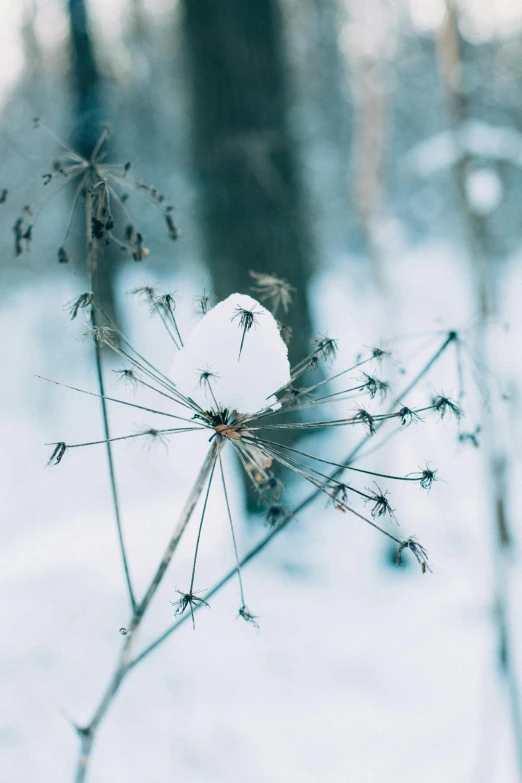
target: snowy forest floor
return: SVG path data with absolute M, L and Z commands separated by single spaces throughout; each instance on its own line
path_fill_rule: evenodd
M 416 567 L 394 568 L 387 544 L 376 531 L 317 500 L 243 573 L 248 606 L 259 618 L 259 631 L 237 618 L 237 584 L 230 583 L 197 618 L 195 633 L 187 623 L 129 677 L 101 730 L 89 775 L 92 783 L 128 782 L 249 783 L 514 783 L 517 779 L 506 694 L 498 673 L 492 585 L 492 526 L 489 516 L 488 484 L 481 450 L 457 443 L 457 425 L 431 416 L 358 464 L 372 470 L 415 471 L 429 459 L 442 477 L 428 495 L 416 485 L 390 486 L 401 535 L 415 534 L 428 549 L 434 573 L 423 576 Z M 1 455 L 3 532 L 0 619 L 2 638 L 0 746 L 4 781 L 71 783 L 78 742 L 68 720 L 87 720 L 112 671 L 128 616 L 102 447 L 68 453 L 60 466 L 44 469 L 52 441 L 90 440 L 102 434 L 97 400 L 39 381 L 35 373 L 93 390 L 91 345 L 76 339 L 86 328 L 68 322 L 63 306 L 81 292 L 76 281 L 54 277 L 5 287 L 0 312 L 5 358 L 0 407 Z M 387 295 L 377 296 L 350 258 L 318 275 L 313 284 L 316 331 L 340 339 L 339 369 L 364 348 L 396 335 L 419 335 L 395 344 L 396 355 L 412 375 L 436 348 L 442 330 L 469 323 L 474 314 L 466 270 L 449 248 L 430 246 L 394 259 Z M 192 433 L 149 450 L 133 440 L 114 449 L 133 574 L 140 592 L 153 570 L 206 448 L 206 436 Z M 233 563 L 223 499 L 215 492 L 201 549 L 197 588 L 209 588 Z M 506 273 L 503 300 L 510 331 L 498 330 L 498 360 L 512 389 L 520 388 L 520 363 L 513 359 L 520 322 L 520 264 L 513 263 Z M 192 524 L 155 601 L 143 643 L 172 623 L 172 601 L 190 571 L 195 532 Z M 148 357 L 169 369 L 171 346 L 144 309 L 126 298 L 129 332 Z M 447 357 L 415 392 L 411 402 L 424 403 L 434 390 L 457 395 L 454 361 Z M 243 551 L 262 534 L 261 518 L 246 520 L 237 465 L 227 462 L 234 475 L 233 506 Z M 340 434 L 314 438 L 314 453 L 339 461 L 359 434 L 344 429 Z M 119 435 L 154 423 L 153 417 L 114 408 L 111 429 Z M 184 296 L 179 311 L 189 319 L 195 280 L 169 280 Z M 150 277 L 134 267 L 118 281 L 122 292 Z M 403 383 L 395 365 L 383 364 L 378 375 Z M 308 490 L 298 481 L 288 489 L 291 505 Z M 520 460 L 520 426 L 513 425 L 511 450 Z M 474 409 L 462 429 L 472 429 L 481 418 Z M 517 487 L 513 487 L 512 509 L 518 509 Z M 519 604 L 515 627 L 522 630 Z

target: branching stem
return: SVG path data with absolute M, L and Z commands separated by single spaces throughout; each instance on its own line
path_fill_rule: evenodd
M 89 723 L 84 727 L 76 727 L 81 741 L 79 758 L 76 772 L 75 783 L 84 783 L 86 777 L 94 741 L 98 727 L 104 718 L 122 683 L 132 666 L 131 656 L 134 642 L 144 617 L 164 576 L 201 495 L 215 468 L 217 459 L 224 444 L 220 439 L 214 439 L 183 509 L 161 560 L 142 600 L 135 605 L 115 671 L 104 694 Z

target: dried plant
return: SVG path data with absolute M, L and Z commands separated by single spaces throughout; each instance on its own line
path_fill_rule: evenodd
M 372 526 L 397 545 L 397 565 L 402 564 L 403 554 L 408 549 L 424 573 L 430 570 L 426 549 L 411 536 L 405 537 L 377 522 L 386 515 L 394 524 L 395 514 L 388 497 L 389 492 L 376 483 L 373 488 L 359 488 L 354 481 L 358 475 L 386 481 L 414 482 L 429 491 L 436 478 L 436 471 L 430 467 L 402 475 L 391 475 L 356 467 L 353 463 L 364 444 L 388 422 L 398 419 L 401 428 L 431 411 L 443 416 L 449 404 L 441 404 L 441 395 L 422 408 L 406 408 L 402 401 L 457 337 L 450 333 L 425 367 L 384 413 L 359 408 L 340 418 L 316 416 L 314 420 L 302 421 L 291 414 L 302 408 L 322 409 L 331 403 L 352 398 L 354 394 L 374 398 L 374 376 L 368 375 L 338 392 L 322 395 L 318 390 L 328 379 L 306 387 L 306 398 L 301 402 L 298 394 L 294 405 L 281 405 L 298 376 L 311 367 L 310 358 L 317 355 L 323 363 L 330 355 L 320 352 L 317 341 L 313 344 L 311 354 L 290 371 L 288 383 L 269 394 L 266 404 L 254 413 L 244 413 L 220 404 L 220 373 L 207 367 L 198 369 L 194 384 L 207 398 L 205 406 L 183 391 L 167 372 L 154 366 L 138 353 L 93 299 L 89 304 L 104 322 L 97 336 L 102 344 L 129 364 L 123 372 L 137 386 L 151 390 L 169 401 L 169 409 L 147 407 L 120 398 L 104 395 L 104 402 L 126 405 L 175 420 L 177 425 L 154 430 L 154 437 L 171 438 L 181 433 L 207 431 L 210 439 L 209 450 L 164 554 L 143 598 L 135 603 L 126 631 L 119 663 L 107 691 L 89 724 L 78 729 L 82 745 L 77 781 L 83 781 L 95 734 L 122 682 L 132 669 L 162 643 L 189 616 L 194 626 L 197 610 L 210 607 L 210 599 L 235 573 L 239 588 L 238 617 L 258 627 L 257 618 L 247 606 L 242 570 L 312 499 L 322 494 L 340 511 Z M 176 622 L 140 653 L 133 650 L 137 633 L 201 496 L 203 500 L 190 582 L 173 603 Z M 217 473 L 225 501 L 236 562 L 235 570 L 228 574 L 212 589 L 201 594 L 195 587 L 198 557 L 209 495 Z M 260 502 L 264 505 L 268 532 L 254 548 L 242 558 L 239 553 L 222 458 L 224 449 L 234 451 Z M 341 428 L 346 426 L 366 430 L 359 444 L 342 463 L 283 444 L 277 441 L 277 431 Z M 296 508 L 289 508 L 280 501 L 283 488 L 274 472 L 279 464 L 311 484 L 312 494 Z M 230 300 L 230 322 L 235 325 L 240 352 L 237 361 L 241 366 L 249 347 L 245 340 L 245 312 L 257 316 L 260 331 L 270 314 L 259 305 L 246 308 L 232 296 Z M 101 440 L 82 443 L 57 443 L 51 459 L 60 462 L 67 450 L 95 446 L 108 441 Z M 332 375 L 338 378 L 380 358 L 372 351 L 354 365 Z M 129 438 L 150 437 L 151 429 L 107 439 L 111 443 Z M 370 517 L 357 508 L 357 497 L 364 504 L 370 504 Z M 349 486 L 342 477 L 348 472 L 353 475 Z M 86 390 L 75 389 L 83 393 L 99 395 Z
M 233 361 L 222 371 L 219 354 L 212 363 L 203 358 L 194 368 L 190 393 L 166 368 L 158 368 L 138 352 L 99 303 L 96 282 L 97 270 L 107 243 L 115 243 L 137 262 L 148 256 L 143 237 L 128 217 L 121 188 L 128 185 L 129 163 L 122 166 L 105 163 L 101 150 L 108 133 L 104 131 L 89 161 L 67 147 L 44 179 L 44 187 L 78 181 L 73 210 L 81 203 L 85 213 L 85 239 L 90 281 L 89 289 L 67 305 L 72 320 L 84 311 L 88 316 L 96 360 L 97 392 L 59 384 L 75 391 L 97 397 L 101 403 L 104 437 L 78 443 L 54 442 L 49 465 L 59 465 L 70 450 L 102 445 L 108 450 L 110 483 L 123 567 L 131 611 L 128 624 L 119 631 L 124 638 L 117 667 L 88 725 L 76 727 L 81 744 L 75 783 L 85 781 L 95 736 L 125 677 L 190 617 L 195 628 L 195 615 L 235 575 L 238 583 L 238 617 L 257 627 L 257 619 L 246 603 L 242 570 L 315 498 L 323 496 L 339 511 L 374 528 L 397 546 L 397 565 L 408 549 L 424 573 L 429 569 L 426 549 L 411 536 L 398 535 L 388 489 L 357 487 L 357 479 L 412 482 L 429 491 L 438 472 L 428 466 L 414 473 L 386 474 L 353 465 L 366 444 L 389 422 L 398 421 L 400 430 L 430 412 L 461 418 L 460 406 L 442 394 L 418 408 L 406 407 L 404 400 L 450 347 L 459 345 L 457 332 L 447 333 L 429 361 L 384 411 L 366 409 L 359 400 L 364 397 L 382 402 L 390 386 L 371 372 L 353 375 L 387 358 L 389 352 L 373 347 L 351 365 L 307 385 L 302 380 L 320 365 L 327 366 L 336 360 L 337 340 L 323 336 L 312 341 L 310 353 L 284 374 L 284 381 L 269 388 L 263 402 L 247 409 L 226 403 L 223 388 L 227 373 L 248 374 L 257 393 L 269 374 L 255 354 L 257 342 L 269 330 L 275 354 L 288 363 L 286 349 L 274 317 L 279 309 L 288 310 L 293 288 L 274 276 L 253 274 L 260 297 L 270 305 L 271 313 L 251 297 L 235 294 L 217 306 L 205 291 L 196 304 L 203 317 L 197 329 L 205 330 L 206 319 L 214 318 L 213 338 L 221 339 L 215 327 L 218 309 L 228 307 L 227 319 L 220 321 L 235 352 Z M 130 439 L 165 442 L 182 433 L 203 433 L 210 437 L 208 451 L 154 575 L 141 598 L 136 597 L 124 539 L 114 467 L 113 443 Z M 176 621 L 140 652 L 135 649 L 138 632 L 200 499 L 201 507 L 190 581 L 173 603 Z M 194 586 L 210 491 L 218 483 L 225 503 L 235 561 L 235 568 L 204 594 Z M 268 531 L 249 552 L 240 556 L 222 456 L 225 449 L 234 453 L 264 511 Z M 341 429 L 361 429 L 361 439 L 345 458 L 339 461 L 278 442 L 278 432 Z M 177 356 L 187 355 L 192 335 L 184 342 L 176 314 L 177 294 L 157 292 L 153 286 L 143 285 L 131 292 L 141 297 L 169 334 Z M 110 350 L 126 363 L 117 375 L 137 393 L 144 388 L 161 397 L 161 407 L 153 407 L 106 394 L 101 359 Z M 114 403 L 166 418 L 165 428 L 152 427 L 112 437 L 109 426 L 109 408 Z M 311 493 L 294 508 L 280 500 L 284 489 L 276 473 L 279 465 L 311 485 Z M 142 180 L 135 180 L 133 186 L 150 198 L 164 216 L 170 239 L 179 236 L 172 219 L 172 207 L 156 189 Z M 15 252 L 22 252 L 32 239 L 34 207 L 26 207 L 15 227 Z M 351 406 L 336 418 L 323 414 L 303 420 L 302 411 L 327 411 L 329 405 L 347 403 Z M 116 236 L 113 213 L 117 208 L 126 220 L 123 238 Z M 66 243 L 73 215 L 58 254 L 59 262 L 67 261 Z M 340 390 L 324 393 L 324 386 L 345 377 Z M 392 527 L 379 523 L 386 515 Z M 370 504 L 370 516 L 364 513 L 364 504 Z

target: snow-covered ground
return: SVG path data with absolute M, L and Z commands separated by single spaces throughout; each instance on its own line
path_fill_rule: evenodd
M 415 534 L 429 551 L 434 574 L 422 575 L 418 567 L 393 568 L 386 540 L 363 523 L 316 500 L 243 573 L 248 606 L 259 618 L 260 630 L 237 619 L 238 585 L 232 582 L 198 615 L 195 633 L 188 622 L 130 675 L 101 729 L 92 760 L 91 783 L 195 782 L 200 783 L 513 783 L 517 780 L 506 696 L 498 676 L 493 596 L 492 534 L 482 450 L 457 444 L 455 423 L 429 416 L 423 424 L 412 426 L 358 464 L 372 470 L 415 471 L 429 459 L 441 477 L 428 495 L 416 485 L 388 484 L 402 535 Z M 81 293 L 77 282 L 66 276 L 4 287 L 0 308 L 4 376 L 0 393 L 2 550 L 0 620 L 2 630 L 0 780 L 33 783 L 70 783 L 78 745 L 70 720 L 87 721 L 109 677 L 122 641 L 118 630 L 128 622 L 128 609 L 111 510 L 103 446 L 69 451 L 59 466 L 44 470 L 54 440 L 79 441 L 102 437 L 97 400 L 39 380 L 35 373 L 93 391 L 91 344 L 76 339 L 86 328 L 68 321 L 62 305 Z M 396 341 L 393 348 L 408 374 L 391 361 L 378 371 L 400 389 L 443 340 L 443 329 L 469 324 L 474 314 L 465 269 L 445 246 L 401 253 L 390 265 L 388 294 L 379 298 L 349 258 L 313 281 L 317 331 L 340 339 L 341 352 L 333 369 L 341 369 L 361 350 L 397 335 L 418 335 Z M 205 433 L 188 433 L 147 450 L 138 439 L 116 444 L 117 470 L 132 571 L 139 593 L 150 578 L 208 444 Z M 198 568 L 197 588 L 209 588 L 234 562 L 223 498 L 212 493 Z M 187 585 L 196 533 L 192 524 L 157 596 L 143 634 L 143 645 L 172 622 L 172 601 Z M 520 272 L 514 264 L 503 292 L 512 331 L 498 333 L 497 358 L 512 388 L 510 405 L 516 406 L 520 368 L 512 359 L 520 332 Z M 172 364 L 172 349 L 160 326 L 135 300 L 127 300 L 129 333 L 146 355 L 166 371 Z M 407 401 L 413 405 L 425 404 L 434 390 L 457 395 L 455 360 L 447 355 Z M 310 444 L 316 454 L 338 461 L 360 435 L 345 428 Z M 156 423 L 151 415 L 113 406 L 113 434 L 123 434 Z M 185 330 L 196 322 L 190 308 L 200 281 L 179 279 L 166 282 L 185 294 L 178 311 Z M 246 519 L 236 464 L 227 461 L 235 519 Z M 263 533 L 260 524 L 238 524 L 241 552 Z M 132 268 L 121 281 L 122 292 L 144 281 Z M 520 454 L 520 428 L 512 421 L 511 450 Z M 288 503 L 308 492 L 298 481 L 290 490 Z M 475 429 L 477 409 L 463 422 L 463 429 Z M 113 378 L 108 381 L 112 392 L 129 395 Z M 465 403 L 475 397 L 468 372 Z

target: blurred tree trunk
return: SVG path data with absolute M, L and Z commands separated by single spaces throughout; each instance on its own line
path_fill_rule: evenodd
M 295 287 L 294 303 L 287 317 L 278 313 L 294 330 L 290 350 L 292 364 L 309 352 L 310 326 L 307 291 L 311 270 L 311 246 L 293 142 L 287 128 L 288 99 L 283 52 L 282 21 L 277 0 L 184 0 L 184 34 L 192 94 L 193 153 L 200 184 L 200 203 L 205 257 L 212 274 L 216 293 L 220 299 L 235 291 L 246 293 L 253 284 L 249 271 L 279 275 Z
M 102 81 L 96 60 L 89 23 L 86 0 L 69 0 L 68 5 L 70 28 L 71 62 L 72 79 L 75 97 L 75 101 L 72 146 L 86 158 L 90 158 L 103 127 L 106 118 L 102 93 Z M 103 307 L 110 316 L 116 320 L 114 293 L 115 274 L 118 255 L 108 246 L 100 264 L 97 276 L 97 296 Z

